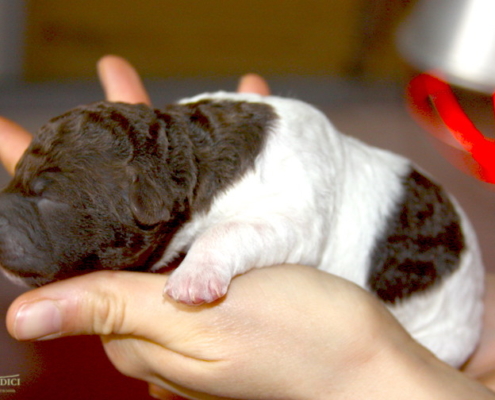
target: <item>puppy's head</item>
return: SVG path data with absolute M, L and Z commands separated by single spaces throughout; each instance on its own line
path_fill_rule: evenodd
M 195 179 L 192 157 L 186 146 L 182 146 L 173 130 L 180 129 L 169 117 L 144 105 L 101 102 L 86 106 L 81 106 L 52 120 L 42 127 L 18 164 L 13 180 L 0 194 L 0 264 L 8 275 L 32 286 L 38 286 L 56 280 L 98 269 L 141 269 L 154 257 L 156 249 L 177 227 L 186 218 L 189 200 Z

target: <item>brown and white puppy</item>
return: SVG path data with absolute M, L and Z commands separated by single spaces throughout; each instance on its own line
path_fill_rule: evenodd
M 101 269 L 156 271 L 187 254 L 167 282 L 166 293 L 176 300 L 190 304 L 212 302 L 224 295 L 232 278 L 253 268 L 285 263 L 307 264 L 348 279 L 377 294 L 416 339 L 452 365 L 460 365 L 475 348 L 481 325 L 483 269 L 475 236 L 465 216 L 447 194 L 403 157 L 371 147 L 336 131 L 323 114 L 307 104 L 292 99 L 220 92 L 198 96 L 156 111 L 146 106 L 104 102 L 78 107 L 44 125 L 17 166 L 15 177 L 0 195 L 0 263 L 9 276 L 34 286 Z

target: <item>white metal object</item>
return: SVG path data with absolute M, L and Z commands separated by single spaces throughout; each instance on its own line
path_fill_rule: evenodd
M 495 0 L 420 0 L 408 18 L 399 30 L 398 39 L 399 50 L 410 63 L 421 70 L 431 72 L 439 71 L 449 82 L 475 90 L 491 94 L 495 89 Z

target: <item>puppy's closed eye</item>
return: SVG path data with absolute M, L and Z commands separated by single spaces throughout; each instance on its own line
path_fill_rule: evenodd
M 30 189 L 30 191 L 33 196 L 42 196 L 46 189 L 49 185 L 51 183 L 50 179 L 49 179 L 45 177 L 39 177 L 31 182 Z

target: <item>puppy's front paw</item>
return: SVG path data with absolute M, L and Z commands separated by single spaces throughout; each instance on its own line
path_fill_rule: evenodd
M 224 276 L 213 268 L 190 268 L 179 266 L 172 274 L 168 280 L 164 290 L 164 293 L 176 301 L 190 305 L 199 305 L 205 303 L 210 303 L 222 297 L 226 294 L 231 278 L 230 276 Z

